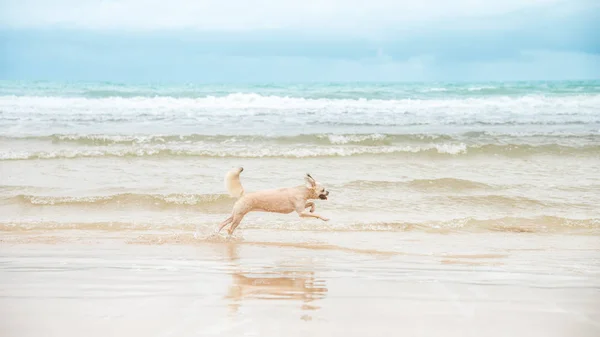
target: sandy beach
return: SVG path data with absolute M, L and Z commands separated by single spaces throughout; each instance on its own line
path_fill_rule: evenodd
M 167 233 L 139 232 L 116 233 L 108 231 L 61 231 L 43 234 L 32 231 L 3 235 L 0 250 L 0 335 L 5 336 L 283 336 L 382 336 L 386 335 L 437 336 L 598 336 L 600 329 L 600 241 L 597 236 L 514 233 L 337 233 L 326 241 L 324 233 L 246 230 L 242 235 L 229 240 L 182 231 Z
M 367 83 L 184 85 L 158 85 L 98 83 L 0 82 L 0 337 L 158 336 L 447 336 L 600 337 L 600 86 L 597 81 L 551 82 L 415 84 Z M 302 185 L 308 172 L 331 193 L 328 200 L 315 200 L 316 212 L 331 221 L 301 218 L 296 214 L 249 213 L 231 239 L 213 235 L 217 225 L 229 216 L 234 202 L 224 186 L 224 173 L 242 165 L 241 181 L 247 192 Z
M 358 1 L 322 0 L 0 0 L 0 337 L 600 337 L 600 0 L 380 0 Z

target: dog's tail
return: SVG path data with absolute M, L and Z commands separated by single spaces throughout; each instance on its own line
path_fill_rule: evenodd
M 238 198 L 242 197 L 244 193 L 244 189 L 241 183 L 240 179 L 240 175 L 244 168 L 240 167 L 230 170 L 225 176 L 225 185 L 231 197 Z

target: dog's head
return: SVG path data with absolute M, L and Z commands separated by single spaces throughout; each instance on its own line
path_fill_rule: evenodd
M 326 200 L 328 199 L 329 191 L 326 190 L 324 186 L 320 184 L 309 174 L 307 174 L 305 178 L 307 183 L 307 187 L 308 187 L 311 193 L 310 196 L 311 199 L 317 199 Z

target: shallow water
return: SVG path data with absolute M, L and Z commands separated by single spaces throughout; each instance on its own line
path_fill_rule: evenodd
M 269 230 L 249 230 L 231 239 L 196 235 L 192 232 L 155 233 L 117 232 L 79 230 L 62 233 L 12 233 L 3 237 L 0 265 L 0 309 L 4 318 L 2 326 L 5 336 L 70 335 L 142 334 L 153 336 L 180 334 L 235 336 L 242 334 L 259 335 L 334 335 L 357 336 L 390 333 L 457 336 L 487 334 L 498 336 L 512 334 L 538 336 L 596 336 L 599 330 L 600 248 L 598 237 L 560 234 L 461 233 L 441 234 L 419 232 L 371 233 L 276 232 Z
M 332 191 L 330 202 L 319 202 L 318 210 L 333 220 L 328 224 L 263 214 L 250 215 L 241 227 L 256 228 L 335 230 L 472 230 L 597 233 L 600 226 L 600 175 L 600 86 L 597 81 L 561 82 L 390 84 L 188 85 L 129 85 L 100 83 L 0 82 L 0 225 L 3 230 L 67 228 L 202 228 L 214 226 L 227 214 L 233 201 L 225 195 L 223 174 L 232 167 L 245 166 L 242 181 L 248 191 L 302 184 L 304 174 L 309 172 Z
M 600 84 L 589 82 L 566 82 L 389 84 L 189 85 L 128 85 L 101 83 L 0 82 L 0 313 L 5 318 L 0 328 L 6 336 L 139 334 L 156 335 L 334 335 L 359 336 L 388 333 L 470 335 L 596 336 L 599 330 L 600 242 Z M 308 172 L 331 191 L 329 201 L 316 201 L 318 213 L 332 221 L 299 219 L 296 215 L 250 213 L 231 239 L 213 235 L 214 228 L 228 216 L 234 201 L 226 193 L 222 177 L 230 168 L 243 166 L 242 183 L 247 191 L 300 185 Z

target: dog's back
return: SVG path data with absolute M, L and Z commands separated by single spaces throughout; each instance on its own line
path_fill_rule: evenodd
M 303 191 L 304 187 L 291 187 L 289 188 L 283 188 L 259 191 L 246 194 L 235 204 L 234 209 L 244 210 L 245 211 L 261 211 L 287 214 L 296 210 L 296 203 L 301 202 L 304 206 L 306 192 Z

